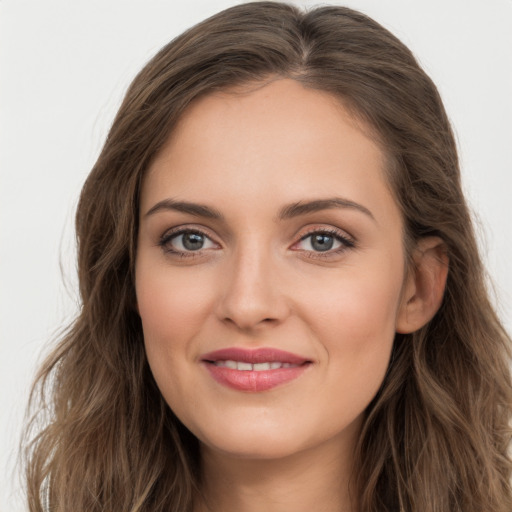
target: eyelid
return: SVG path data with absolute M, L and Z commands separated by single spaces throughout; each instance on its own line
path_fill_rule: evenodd
M 211 239 L 213 238 L 207 229 L 200 226 L 195 225 L 183 224 L 184 225 L 179 225 L 165 230 L 163 234 L 161 235 L 160 240 L 168 239 L 173 236 L 176 236 L 180 234 L 194 232 L 199 233 Z
M 344 230 L 331 226 L 318 226 L 320 225 L 309 228 L 305 233 L 300 235 L 299 240 L 292 245 L 291 249 L 303 253 L 309 257 L 316 258 L 327 258 L 341 253 L 347 250 L 352 249 L 356 246 L 356 239 Z M 298 244 L 314 234 L 326 234 L 333 237 L 340 242 L 341 246 L 335 249 L 331 249 L 324 251 L 318 251 L 295 248 Z
M 329 234 L 348 242 L 355 244 L 356 242 L 356 238 L 345 230 L 332 225 L 315 224 L 315 225 L 307 227 L 305 231 L 299 235 L 299 240 L 302 240 L 313 234 L 320 233 L 324 233 Z
M 159 239 L 157 245 L 160 246 L 165 253 L 172 255 L 184 257 L 197 257 L 212 249 L 212 248 L 199 249 L 194 251 L 190 250 L 181 251 L 178 249 L 169 248 L 168 246 L 173 239 L 181 235 L 189 233 L 196 233 L 202 235 L 219 248 L 220 248 L 220 244 L 215 239 L 208 231 L 200 226 L 194 225 L 193 226 L 185 224 L 185 225 L 176 226 L 166 230 Z
M 339 254 L 356 246 L 356 239 L 346 231 L 331 225 L 316 225 L 307 228 L 292 245 L 289 249 L 302 253 L 306 256 L 312 258 L 328 258 Z M 188 233 L 197 233 L 202 235 L 219 248 L 223 247 L 216 239 L 217 237 L 211 234 L 209 229 L 196 225 L 184 224 L 167 229 L 159 239 L 157 245 L 161 247 L 164 252 L 171 255 L 185 257 L 198 257 L 213 249 L 212 247 L 202 248 L 195 250 L 181 250 L 168 247 L 172 239 L 181 235 Z M 314 234 L 325 234 L 333 237 L 341 244 L 340 247 L 323 251 L 319 251 L 297 248 L 300 243 Z
M 319 225 L 315 225 L 315 226 L 308 228 L 305 233 L 301 234 L 300 239 L 304 239 L 312 234 L 319 233 L 327 233 L 341 238 L 348 241 L 355 243 L 355 238 L 346 231 L 342 229 L 332 226 Z

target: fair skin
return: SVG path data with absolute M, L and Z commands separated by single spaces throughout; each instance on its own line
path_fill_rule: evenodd
M 212 511 L 357 511 L 357 503 L 350 485 L 354 451 L 365 410 L 384 380 L 396 331 L 412 332 L 428 322 L 439 306 L 447 274 L 439 239 L 425 239 L 414 253 L 415 269 L 405 273 L 402 218 L 383 171 L 384 155 L 374 139 L 331 95 L 308 89 L 291 80 L 277 80 L 265 85 L 210 95 L 193 103 L 151 166 L 142 185 L 136 272 L 137 307 L 142 320 L 148 361 L 162 395 L 179 418 L 200 441 L 205 486 L 204 496 Z M 234 360 L 240 352 L 251 358 L 261 348 L 265 357 L 278 364 L 277 350 L 297 358 L 289 367 L 271 368 L 261 359 L 262 367 L 242 367 Z

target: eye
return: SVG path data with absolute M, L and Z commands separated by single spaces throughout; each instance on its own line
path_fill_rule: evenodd
M 192 252 L 196 252 L 207 249 L 217 248 L 219 246 L 214 242 L 205 234 L 200 231 L 187 229 L 187 230 L 174 231 L 166 234 L 160 239 L 160 245 L 167 251 L 171 253 L 177 253 L 184 254 Z
M 334 230 L 316 230 L 302 237 L 291 249 L 317 253 L 337 253 L 349 248 L 355 247 L 354 241 L 343 235 L 339 232 Z

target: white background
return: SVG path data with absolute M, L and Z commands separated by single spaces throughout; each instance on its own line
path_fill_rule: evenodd
M 72 317 L 76 302 L 73 215 L 81 185 L 95 160 L 127 85 L 150 56 L 181 31 L 211 14 L 238 2 L 223 0 L 202 1 L 110 0 L 0 0 L 0 383 L 0 512 L 20 512 L 26 509 L 20 499 L 20 486 L 14 465 L 28 389 L 38 360 L 57 330 Z M 409 45 L 438 86 L 456 130 L 461 154 L 465 190 L 477 217 L 483 253 L 495 284 L 497 308 L 508 330 L 512 331 L 512 213 L 510 193 L 512 178 L 512 0 L 348 0 L 344 5 L 360 9 L 384 24 Z M 297 1 L 298 5 L 312 6 L 320 2 Z

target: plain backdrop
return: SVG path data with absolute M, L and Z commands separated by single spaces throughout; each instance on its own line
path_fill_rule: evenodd
M 226 0 L 201 1 L 113 0 L 0 0 L 0 431 L 0 512 L 22 512 L 24 507 L 15 461 L 29 385 L 41 356 L 58 330 L 71 319 L 77 306 L 74 249 L 73 217 L 81 185 L 98 155 L 115 112 L 132 77 L 158 49 L 189 26 L 218 11 L 238 2 Z M 401 38 L 413 51 L 438 86 L 457 135 L 461 156 L 465 191 L 475 213 L 483 254 L 494 282 L 496 306 L 508 330 L 512 331 L 512 218 L 510 200 L 512 181 L 512 0 L 348 0 L 342 3 L 371 15 Z M 311 2 L 303 0 L 294 3 L 305 6 L 340 2 Z

